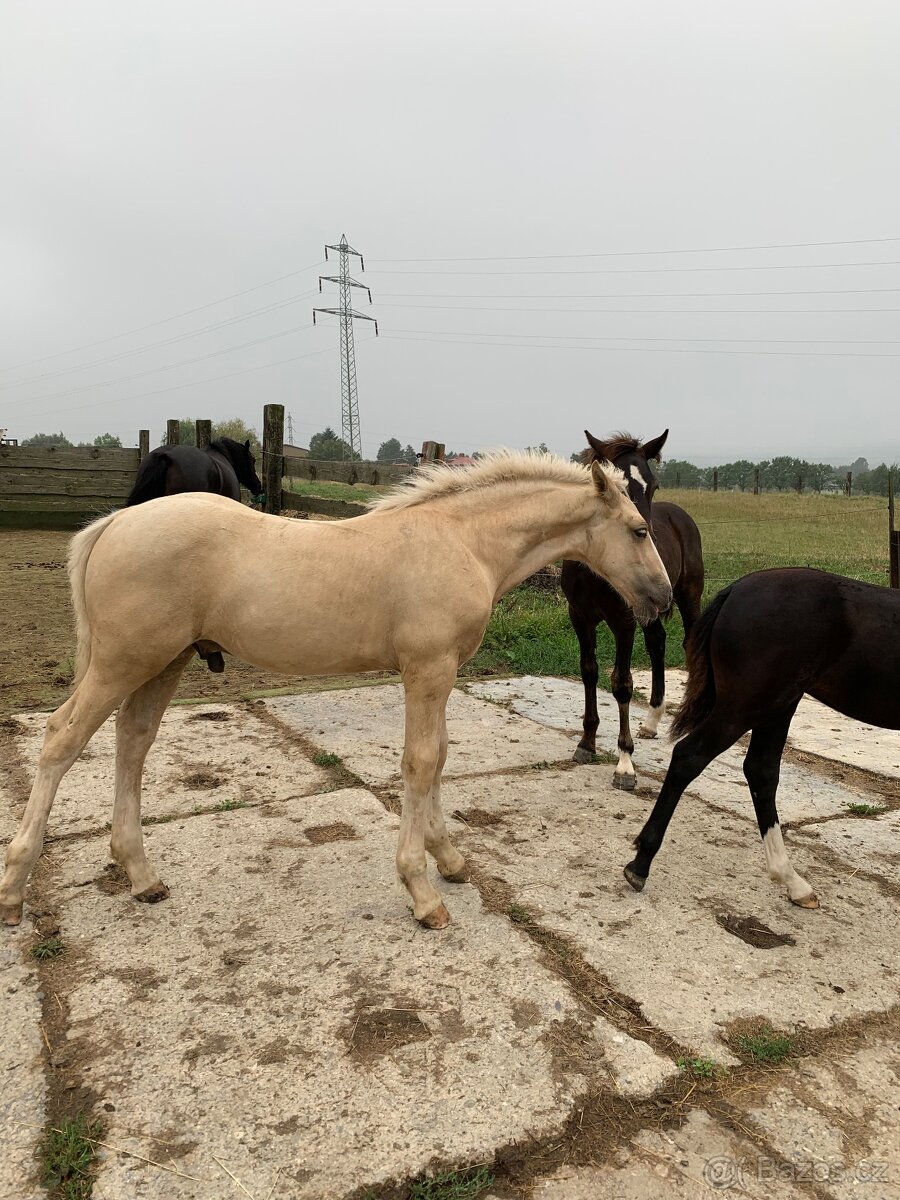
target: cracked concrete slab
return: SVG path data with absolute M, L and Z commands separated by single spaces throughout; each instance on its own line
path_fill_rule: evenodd
M 266 700 L 266 708 L 293 729 L 324 749 L 340 756 L 347 767 L 369 784 L 399 783 L 404 729 L 403 688 L 389 685 L 337 692 L 317 693 Z M 451 694 L 447 709 L 449 748 L 444 777 L 499 770 L 546 761 L 561 761 L 570 758 L 574 749 L 571 739 L 556 731 L 536 728 L 534 724 L 495 705 L 488 705 L 455 689 Z
M 30 932 L 22 929 L 7 933 L 0 942 L 0 1009 L 3 1018 L 0 1042 L 0 1144 L 4 1148 L 0 1158 L 0 1200 L 36 1200 L 45 1193 L 38 1183 L 39 1169 L 37 1154 L 44 1130 L 46 1091 L 43 1058 L 43 1044 L 40 1032 L 41 1006 L 36 972 L 26 958 Z
M 527 676 L 517 679 L 480 681 L 467 685 L 473 695 L 509 705 L 514 711 L 543 726 L 581 731 L 583 692 L 580 683 L 560 678 Z M 836 781 L 826 780 L 790 763 L 783 763 L 777 803 L 782 821 L 795 821 L 835 816 L 863 797 Z M 739 744 L 720 755 L 691 786 L 690 791 L 712 802 L 753 820 L 752 802 L 743 773 L 745 747 Z M 668 718 L 662 722 L 658 739 L 636 739 L 634 761 L 639 785 L 657 792 L 670 762 L 672 746 L 667 738 Z M 597 749 L 615 755 L 618 733 L 618 709 L 610 693 L 598 692 L 598 710 L 602 721 L 597 733 Z M 612 787 L 613 769 L 607 764 L 592 764 L 599 786 Z M 644 706 L 634 705 L 632 725 L 635 734 Z
M 158 736 L 148 755 L 144 773 L 142 812 L 144 817 L 183 815 L 222 803 L 260 804 L 323 791 L 329 776 L 295 749 L 286 753 L 282 737 L 253 714 L 252 707 L 232 704 L 170 705 L 163 718 Z M 95 832 L 111 820 L 115 769 L 115 717 L 103 724 L 61 783 L 47 827 L 51 836 Z M 20 714 L 13 718 L 19 730 L 14 740 L 31 780 L 41 749 L 48 714 Z M 16 823 L 28 797 L 18 796 L 12 806 Z
M 842 715 L 806 696 L 801 703 L 791 725 L 789 743 L 797 749 L 900 780 L 900 730 L 891 730 L 864 724 Z
M 633 795 L 595 790 L 587 769 L 447 782 L 444 792 L 445 809 L 464 818 L 453 827 L 461 849 L 487 871 L 511 885 L 517 902 L 538 914 L 542 924 L 573 939 L 587 962 L 608 977 L 615 988 L 639 1000 L 646 1018 L 684 1045 L 723 1062 L 732 1060 L 723 1036 L 734 1019 L 763 1015 L 778 1025 L 824 1028 L 853 1016 L 884 1011 L 895 1003 L 900 975 L 900 928 L 896 920 L 896 899 L 869 881 L 816 858 L 814 851 L 789 839 L 788 846 L 795 866 L 819 892 L 823 907 L 814 913 L 794 907 L 767 876 L 759 837 L 749 824 L 726 813 L 712 814 L 702 802 L 685 796 L 644 892 L 634 893 L 621 875 L 644 814 L 635 812 Z M 717 917 L 747 917 L 794 941 L 771 949 L 756 949 L 718 923 Z
M 615 1153 L 611 1163 L 598 1167 L 563 1167 L 549 1177 L 537 1182 L 532 1193 L 533 1200 L 670 1200 L 713 1200 L 718 1195 L 739 1193 L 755 1200 L 770 1200 L 773 1194 L 771 1180 L 748 1173 L 746 1164 L 755 1160 L 758 1153 L 754 1145 L 702 1111 L 693 1111 L 680 1128 L 641 1132 Z M 798 1200 L 807 1192 L 786 1182 L 778 1184 L 778 1200 Z
M 554 1052 L 554 1031 L 580 1012 L 566 984 L 541 966 L 531 942 L 506 919 L 485 912 L 474 887 L 441 883 L 454 923 L 438 935 L 417 928 L 393 882 L 397 820 L 369 793 L 358 788 L 256 809 L 195 817 L 149 828 L 148 849 L 172 890 L 171 900 L 151 908 L 80 883 L 104 861 L 101 838 L 61 845 L 55 895 L 63 940 L 70 955 L 70 1056 L 99 1099 L 109 1143 L 175 1167 L 177 1174 L 104 1150 L 95 1194 L 113 1200 L 151 1194 L 156 1200 L 218 1200 L 233 1190 L 225 1168 L 255 1197 L 273 1194 L 298 1199 L 341 1195 L 358 1186 L 417 1173 L 433 1160 L 485 1160 L 505 1141 L 559 1130 L 585 1080 Z
M 630 1036 L 599 1015 L 594 1022 L 593 1035 L 603 1051 L 603 1061 L 615 1089 L 619 1094 L 632 1097 L 648 1095 L 679 1074 L 675 1062 L 658 1054 L 646 1043 Z
M 782 1175 L 825 1187 L 838 1200 L 847 1200 L 864 1195 L 879 1200 L 895 1197 L 900 1186 L 900 1053 L 895 1040 L 877 1032 L 857 1040 L 859 1044 L 834 1055 L 825 1063 L 821 1058 L 798 1061 L 784 1076 L 784 1083 L 767 1094 L 764 1103 L 748 1111 L 789 1170 L 782 1169 Z M 774 1165 L 764 1164 L 770 1180 L 774 1177 Z
M 825 822 L 796 831 L 795 837 L 799 843 L 806 839 L 810 841 L 814 854 L 816 842 L 826 846 L 855 868 L 861 868 L 896 882 L 900 879 L 900 809 L 877 817 L 855 817 Z

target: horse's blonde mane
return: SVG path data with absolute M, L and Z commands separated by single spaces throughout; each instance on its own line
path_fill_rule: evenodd
M 369 508 L 376 511 L 393 510 L 417 505 L 442 497 L 455 496 L 504 484 L 539 482 L 588 484 L 591 480 L 590 469 L 579 463 L 571 463 L 551 454 L 524 453 L 505 449 L 490 451 L 473 464 L 450 468 L 441 463 L 423 465 L 416 472 L 386 495 L 371 502 Z M 600 467 L 612 478 L 621 477 L 621 471 L 604 462 Z

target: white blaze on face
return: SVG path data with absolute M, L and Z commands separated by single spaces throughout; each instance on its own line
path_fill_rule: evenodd
M 811 896 L 813 891 L 810 885 L 795 871 L 790 862 L 783 841 L 780 825 L 776 823 L 766 833 L 762 839 L 770 878 L 786 887 L 791 900 L 798 900 Z
M 629 479 L 635 483 L 639 484 L 646 494 L 647 484 L 645 480 L 638 469 L 634 464 L 630 464 L 627 469 L 627 475 Z

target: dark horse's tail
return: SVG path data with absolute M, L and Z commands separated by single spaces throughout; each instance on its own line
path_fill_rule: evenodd
M 671 727 L 671 738 L 679 739 L 693 732 L 712 711 L 716 698 L 715 682 L 712 670 L 710 644 L 715 623 L 731 591 L 730 586 L 720 591 L 706 607 L 692 629 L 686 644 L 686 656 L 688 672 L 688 681 L 685 696 Z
M 126 506 L 136 505 L 164 495 L 166 477 L 170 463 L 169 457 L 164 450 L 157 450 L 150 453 L 140 465 L 133 487 L 126 501 Z

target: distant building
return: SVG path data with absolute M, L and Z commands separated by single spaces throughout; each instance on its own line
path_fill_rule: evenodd
M 284 443 L 283 448 L 283 456 L 289 458 L 309 458 L 309 449 Z
M 445 464 L 452 467 L 459 467 L 463 466 L 474 465 L 476 461 L 474 458 L 464 455 L 456 455 L 452 457 L 444 460 Z

